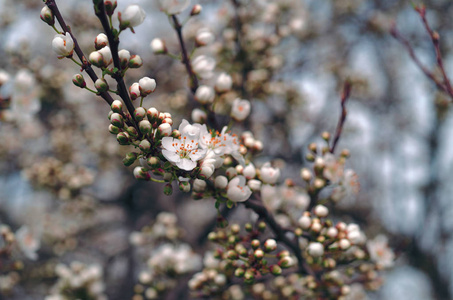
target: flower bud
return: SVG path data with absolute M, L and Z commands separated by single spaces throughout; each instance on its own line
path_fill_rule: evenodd
M 139 145 L 139 149 L 143 152 L 147 152 L 151 149 L 151 145 L 149 141 L 145 139 L 141 141 Z
M 133 100 L 137 99 L 140 95 L 140 91 L 139 84 L 136 82 L 130 86 L 129 91 L 131 100 Z
M 190 193 L 190 190 L 191 186 L 189 182 L 185 181 L 180 181 L 179 183 L 179 187 L 180 191 L 188 193 L 189 191 Z
M 101 93 L 105 92 L 109 90 L 109 87 L 107 83 L 104 79 L 100 78 L 98 79 L 97 79 L 95 83 L 95 87 L 99 93 Z
M 264 250 L 267 252 L 271 252 L 277 249 L 277 244 L 275 240 L 273 239 L 269 239 L 265 241 L 264 246 Z
M 308 182 L 311 181 L 312 177 L 312 174 L 308 168 L 303 168 L 301 171 L 301 177 L 304 181 Z
M 251 241 L 251 246 L 253 249 L 257 249 L 260 245 L 260 241 L 256 239 L 255 239 Z
M 192 62 L 193 71 L 202 78 L 208 78 L 212 77 L 213 73 L 212 73 L 216 65 L 216 62 L 214 58 L 206 56 L 207 55 L 200 55 L 196 57 L 195 57 Z
M 99 50 L 103 48 L 108 45 L 108 38 L 105 33 L 99 33 L 95 39 L 95 49 L 98 50 Z
M 150 94 L 155 91 L 156 87 L 156 81 L 153 79 L 148 77 L 144 77 L 139 80 L 139 89 L 141 93 L 141 96 L 144 97 Z
M 168 50 L 167 49 L 164 41 L 158 38 L 154 38 L 151 42 L 150 45 L 151 49 L 154 54 L 166 54 Z
M 202 28 L 198 30 L 195 37 L 195 42 L 197 47 L 206 46 L 213 43 L 215 39 L 215 38 L 211 31 L 207 28 Z
M 113 113 L 110 118 L 110 120 L 111 124 L 119 128 L 123 128 L 124 126 L 124 121 L 122 116 L 118 113 Z
M 42 20 L 49 25 L 52 26 L 55 24 L 54 16 L 52 11 L 48 6 L 44 6 L 41 11 L 40 17 L 41 19 Z
M 112 55 L 111 50 L 109 46 L 106 46 L 97 51 L 102 55 L 102 66 L 100 67 L 106 67 L 112 63 Z
M 120 145 L 128 145 L 130 143 L 129 134 L 125 132 L 121 132 L 117 134 L 117 141 L 118 141 Z
M 307 229 L 311 226 L 312 222 L 312 218 L 311 220 L 310 216 L 304 215 L 298 220 L 299 225 L 301 228 L 306 230 Z
M 60 59 L 64 57 L 70 57 L 72 56 L 75 45 L 73 40 L 69 32 L 66 32 L 65 35 L 61 34 L 56 34 L 52 42 L 52 48 L 55 53 L 56 53 L 58 58 Z
M 156 108 L 152 107 L 151 108 L 147 110 L 147 117 L 150 122 L 153 123 L 156 121 L 159 115 L 159 112 Z
M 220 175 L 215 178 L 215 187 L 218 189 L 225 189 L 227 187 L 228 183 L 228 179 L 224 176 Z
M 233 82 L 231 76 L 226 73 L 221 73 L 217 78 L 215 85 L 215 88 L 218 93 L 222 93 L 231 90 Z
M 294 263 L 294 259 L 290 256 L 285 256 L 281 258 L 279 262 L 279 266 L 282 268 L 288 268 L 293 266 L 295 262 Z
M 247 100 L 238 98 L 234 100 L 232 107 L 231 113 L 231 117 L 237 121 L 242 121 L 246 119 L 249 116 L 251 108 L 250 102 Z
M 132 55 L 130 58 L 128 65 L 131 68 L 140 68 L 143 64 L 143 62 L 140 56 L 138 55 Z
M 273 275 L 278 276 L 282 274 L 282 268 L 280 266 L 276 265 L 272 265 L 271 267 L 270 265 L 270 271 Z
M 192 110 L 191 117 L 193 122 L 198 123 L 205 123 L 207 119 L 207 115 L 203 110 L 196 108 Z
M 134 110 L 134 118 L 136 121 L 140 121 L 144 119 L 146 115 L 146 111 L 145 108 L 141 107 L 139 107 Z
M 145 169 L 141 167 L 135 167 L 133 173 L 136 179 L 141 180 L 149 180 L 150 178 L 150 176 L 146 169 Z
M 130 52 L 127 50 L 123 49 L 119 51 L 118 50 L 118 54 L 120 61 L 121 69 L 125 69 L 128 66 L 129 60 L 131 56 Z
M 233 250 L 228 250 L 227 253 L 227 258 L 233 260 L 239 259 L 237 258 L 239 257 L 237 252 Z
M 165 185 L 164 188 L 164 194 L 168 196 L 172 194 L 173 190 L 171 183 L 169 183 Z
M 121 13 L 120 11 L 118 14 L 118 18 L 120 22 L 120 29 L 123 30 L 130 27 L 133 32 L 133 27 L 135 27 L 141 24 L 144 20 L 146 16 L 145 12 L 140 6 L 136 5 L 130 5 Z
M 150 156 L 147 160 L 148 165 L 150 165 L 152 169 L 160 167 L 160 162 L 159 158 L 152 156 Z
M 193 187 L 194 191 L 199 192 L 203 192 L 206 188 L 206 181 L 198 179 L 195 179 L 193 183 Z
M 121 130 L 117 127 L 111 124 L 109 126 L 109 132 L 113 134 L 118 134 L 120 131 Z
M 139 122 L 139 127 L 140 131 L 143 135 L 147 135 L 151 132 L 152 128 L 152 127 L 151 123 L 147 120 L 143 120 Z
M 86 83 L 84 79 L 83 75 L 79 74 L 75 74 L 72 79 L 73 84 L 78 87 L 83 88 L 87 87 L 86 86 Z
M 243 277 L 245 273 L 245 270 L 242 268 L 237 268 L 234 273 L 235 276 L 239 278 Z
M 117 6 L 117 1 L 112 1 L 106 0 L 105 2 L 104 0 L 105 9 L 106 13 L 108 16 L 112 16 Z
M 264 257 L 264 253 L 263 250 L 259 249 L 257 249 L 254 251 L 254 255 L 255 259 L 260 260 Z
M 103 65 L 103 58 L 102 54 L 97 51 L 93 51 L 95 52 L 91 52 L 89 56 L 89 62 L 93 65 L 98 67 L 102 67 Z
M 256 175 L 256 170 L 253 164 L 254 163 L 249 163 L 243 170 L 243 174 L 247 179 L 251 179 L 255 177 Z
M 264 182 L 270 184 L 275 184 L 278 180 L 280 176 L 280 170 L 276 168 L 271 167 L 270 163 L 268 162 L 261 167 L 260 172 L 260 176 L 263 181 Z
M 329 213 L 329 211 L 327 207 L 323 205 L 317 205 L 314 209 L 314 213 L 319 217 L 327 217 L 327 216 Z
M 204 104 L 212 103 L 213 102 L 215 97 L 215 93 L 213 88 L 205 85 L 200 85 L 202 86 L 199 86 L 195 93 L 195 98 L 199 103 Z
M 191 16 L 195 16 L 201 13 L 202 9 L 202 6 L 199 4 L 195 4 L 192 9 L 190 14 Z
M 171 135 L 172 131 L 171 125 L 167 123 L 162 123 L 164 124 L 159 125 L 158 129 L 158 133 L 160 137 L 169 136 Z
M 123 164 L 126 166 L 129 166 L 133 164 L 136 160 L 138 156 L 138 153 L 132 152 L 129 153 L 128 152 L 123 160 Z
M 310 242 L 307 248 L 308 254 L 312 256 L 313 257 L 321 257 L 324 253 L 324 245 L 318 242 Z
M 260 180 L 254 179 L 250 179 L 252 180 L 248 180 L 247 184 L 252 191 L 259 191 L 261 188 L 262 184 Z
M 114 100 L 111 105 L 111 110 L 114 112 L 118 113 L 122 112 L 123 104 L 121 100 Z
M 351 242 L 347 239 L 341 239 L 338 244 L 339 244 L 340 249 L 344 250 L 348 249 L 351 245 Z

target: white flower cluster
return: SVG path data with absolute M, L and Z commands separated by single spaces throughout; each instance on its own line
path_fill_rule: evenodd
M 147 227 L 146 230 L 132 232 L 129 239 L 130 239 L 131 244 L 135 246 L 154 245 L 154 243 L 160 240 L 167 240 L 174 241 L 181 236 L 181 230 L 177 224 L 177 219 L 176 215 L 171 213 L 166 212 L 162 212 L 157 215 L 155 223 L 151 227 Z
M 187 244 L 181 244 L 177 245 L 169 244 L 163 244 L 152 252 L 147 264 L 152 273 L 175 273 L 179 275 L 195 271 L 200 269 L 202 265 L 202 261 L 200 256 L 192 251 L 191 247 Z
M 55 273 L 59 278 L 56 284 L 53 286 L 51 295 L 47 296 L 44 300 L 63 300 L 68 299 L 67 297 L 73 294 L 77 291 L 80 295 L 81 290 L 89 299 L 100 300 L 106 300 L 107 298 L 104 292 L 105 287 L 102 279 L 103 273 L 101 267 L 98 265 L 87 265 L 76 261 L 71 263 L 69 267 L 63 264 L 58 264 L 55 268 Z

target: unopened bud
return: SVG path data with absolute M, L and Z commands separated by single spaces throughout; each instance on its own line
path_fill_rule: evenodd
M 202 9 L 202 6 L 199 4 L 195 4 L 192 9 L 190 14 L 191 16 L 195 16 L 201 13 Z
M 264 253 L 263 250 L 259 249 L 257 249 L 254 251 L 254 255 L 255 259 L 260 260 L 264 257 Z
M 138 137 L 138 132 L 135 127 L 131 126 L 127 128 L 126 131 L 130 136 L 130 137 L 134 138 Z
M 118 113 L 122 112 L 122 109 L 123 105 L 122 101 L 118 100 L 114 100 L 111 105 L 111 109 L 113 112 Z
M 123 49 L 119 51 L 118 50 L 118 54 L 120 61 L 121 69 L 125 69 L 128 66 L 129 60 L 131 56 L 130 52 L 127 50 Z
M 109 126 L 109 132 L 113 134 L 117 134 L 121 131 L 120 130 L 118 127 L 111 124 Z
M 133 173 L 136 179 L 143 180 L 149 180 L 150 178 L 150 176 L 146 169 L 145 169 L 141 167 L 135 167 Z
M 128 145 L 130 141 L 129 136 L 130 135 L 125 132 L 121 132 L 117 134 L 117 140 L 120 145 Z
M 126 166 L 129 166 L 133 164 L 136 160 L 138 156 L 138 153 L 132 152 L 129 153 L 128 152 L 123 160 L 123 164 Z
M 147 161 L 148 165 L 150 165 L 152 169 L 160 167 L 160 162 L 159 158 L 152 156 L 150 156 Z
M 124 121 L 122 116 L 118 113 L 114 113 L 110 116 L 110 120 L 111 124 L 119 128 L 125 127 L 124 126 Z
M 168 123 L 164 123 L 160 125 L 159 126 L 157 130 L 159 136 L 161 137 L 170 136 L 170 135 L 172 132 L 171 124 L 170 126 Z
M 143 64 L 143 62 L 140 56 L 138 55 L 132 55 L 130 58 L 128 65 L 131 68 L 140 68 Z
M 279 262 L 280 267 L 284 268 L 288 268 L 293 266 L 294 264 L 294 259 L 290 256 L 284 256 L 286 257 L 282 257 Z
M 140 132 L 144 135 L 146 135 L 150 133 L 152 129 L 152 127 L 151 123 L 147 120 L 143 120 L 139 122 L 139 126 Z
M 156 38 L 152 40 L 150 46 L 154 54 L 163 54 L 167 53 L 167 49 L 164 41 L 158 38 Z
M 257 249 L 260 245 L 260 241 L 256 239 L 255 239 L 251 241 L 251 245 L 253 249 Z
M 146 115 L 146 111 L 145 108 L 141 107 L 139 107 L 134 110 L 134 118 L 136 121 L 140 121 L 144 119 Z
M 164 194 L 168 196 L 170 196 L 172 194 L 173 190 L 171 183 L 169 183 L 165 185 L 164 188 Z
M 139 87 L 141 94 L 142 97 L 144 97 L 154 92 L 156 88 L 156 81 L 153 79 L 148 77 L 144 77 L 139 80 Z
M 303 168 L 301 171 L 301 176 L 303 180 L 307 182 L 311 181 L 312 177 L 312 174 L 308 168 Z
M 192 110 L 191 117 L 193 122 L 197 123 L 201 123 L 201 124 L 205 123 L 207 119 L 207 115 L 203 110 L 196 108 Z
M 41 11 L 41 12 L 40 16 L 43 21 L 49 25 L 52 26 L 55 24 L 54 16 L 52 11 L 48 6 L 44 6 Z
M 130 86 L 129 91 L 131 100 L 133 100 L 137 99 L 140 95 L 140 88 L 138 83 L 136 82 Z
M 280 266 L 276 265 L 272 265 L 271 267 L 270 265 L 270 270 L 273 275 L 277 276 L 282 274 L 282 268 Z
M 104 79 L 98 78 L 95 83 L 95 87 L 99 93 L 101 93 L 105 92 L 109 90 L 109 87 L 107 83 Z
M 99 50 L 103 48 L 108 45 L 108 40 L 107 36 L 103 33 L 99 33 L 95 39 L 95 46 L 96 50 Z
M 117 6 L 117 1 L 111 1 L 108 0 L 104 1 L 104 2 L 106 14 L 109 16 L 111 16 L 113 15 L 115 10 Z
M 84 79 L 83 75 L 79 74 L 75 74 L 72 79 L 74 85 L 81 88 L 85 88 L 86 87 L 86 83 Z
M 152 123 L 154 123 L 158 117 L 159 116 L 159 112 L 156 108 L 152 107 L 151 108 L 147 110 L 147 114 L 148 120 Z
M 150 142 L 147 140 L 145 139 L 141 141 L 139 145 L 140 150 L 144 152 L 148 152 L 150 150 L 151 146 Z
M 235 276 L 239 278 L 243 277 L 245 273 L 245 270 L 242 268 L 237 268 L 234 273 Z
M 276 250 L 277 246 L 277 244 L 275 240 L 273 239 L 269 239 L 265 241 L 264 246 L 264 250 L 267 252 L 271 252 L 275 250 Z

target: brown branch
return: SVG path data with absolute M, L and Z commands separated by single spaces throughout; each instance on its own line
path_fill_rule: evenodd
M 341 99 L 341 111 L 340 118 L 338 122 L 333 141 L 333 142 L 329 152 L 334 153 L 336 147 L 339 140 L 341 136 L 345 120 L 346 120 L 347 112 L 346 107 L 346 103 L 349 98 L 351 92 L 352 86 L 351 82 L 348 80 L 344 83 L 343 89 L 343 93 Z
M 290 249 L 297 258 L 299 271 L 300 273 L 312 275 L 314 278 L 318 278 L 314 272 L 308 265 L 302 256 L 302 252 L 297 241 L 295 242 L 291 241 L 286 235 L 286 231 L 278 224 L 273 216 L 266 208 L 261 201 L 251 198 L 243 203 L 245 207 L 253 210 L 261 219 L 265 221 L 267 225 L 271 228 L 275 235 L 276 239 L 280 241 Z
M 124 102 L 130 115 L 133 116 L 134 114 L 135 108 L 129 96 L 128 90 L 125 84 L 122 73 L 120 60 L 118 54 L 119 38 L 113 33 L 108 20 L 105 9 L 104 1 L 98 1 L 98 4 L 95 4 L 95 13 L 97 17 L 98 17 L 107 36 L 112 56 L 113 63 L 116 70 L 112 76 L 116 81 L 119 95 Z M 138 130 L 138 126 L 135 119 L 131 118 L 132 123 L 137 130 L 140 135 L 140 130 Z
M 77 40 L 65 22 L 59 10 L 55 0 L 46 0 L 45 3 L 48 7 L 53 13 L 61 27 L 64 33 L 69 32 L 74 42 L 75 47 L 74 50 L 80 60 L 82 64 L 82 71 L 84 69 L 94 83 L 98 78 L 98 77 L 92 68 L 91 65 L 86 58 L 79 45 Z M 112 96 L 108 92 L 98 93 L 110 106 L 112 104 L 113 100 Z
M 415 63 L 428 79 L 432 81 L 436 86 L 438 90 L 442 91 L 448 95 L 453 101 L 453 89 L 450 80 L 447 75 L 445 69 L 440 49 L 440 44 L 439 42 L 440 38 L 438 33 L 432 30 L 426 18 L 426 9 L 422 4 L 421 6 L 415 7 L 415 9 L 421 18 L 425 28 L 430 37 L 435 50 L 437 66 L 438 66 L 441 72 L 442 76 L 442 81 L 436 78 L 435 74 L 422 64 L 420 60 L 416 55 L 414 50 L 407 39 L 405 39 L 397 29 L 395 24 L 392 25 L 390 32 L 393 37 L 403 45 L 410 56 Z

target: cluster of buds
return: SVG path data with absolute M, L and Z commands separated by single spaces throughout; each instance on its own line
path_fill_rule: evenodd
M 130 236 L 130 240 L 131 244 L 137 247 L 150 246 L 155 246 L 157 242 L 166 241 L 175 241 L 180 238 L 181 238 L 183 230 L 177 224 L 177 218 L 174 214 L 166 212 L 162 212 L 157 215 L 156 220 L 152 225 L 148 226 L 144 226 L 140 231 L 132 232 Z
M 232 270 L 235 276 L 243 279 L 245 283 L 252 284 L 257 280 L 268 274 L 276 276 L 281 275 L 283 269 L 290 268 L 296 264 L 296 259 L 292 257 L 287 250 L 277 251 L 278 246 L 276 241 L 273 239 L 260 240 L 260 236 L 264 233 L 266 226 L 265 222 L 260 222 L 255 229 L 250 223 L 244 224 L 244 234 L 241 233 L 241 226 L 237 224 L 231 225 L 228 229 L 212 232 L 208 235 L 208 239 L 217 244 L 223 246 L 214 252 L 214 257 L 227 262 L 226 268 Z

